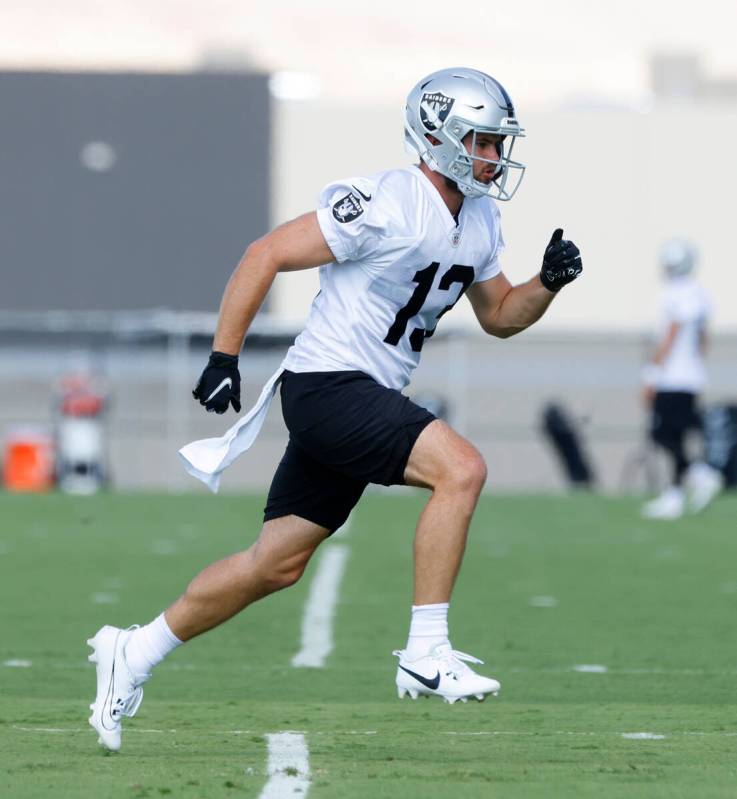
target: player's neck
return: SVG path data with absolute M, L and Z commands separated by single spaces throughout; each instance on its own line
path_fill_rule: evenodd
M 431 182 L 442 198 L 452 216 L 457 217 L 464 199 L 463 194 L 459 191 L 454 183 L 444 176 L 437 172 L 432 171 L 424 162 L 420 162 L 419 168 L 427 178 Z

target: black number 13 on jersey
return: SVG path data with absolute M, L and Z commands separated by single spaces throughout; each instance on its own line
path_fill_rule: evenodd
M 439 263 L 433 261 L 429 266 L 416 272 L 413 279 L 417 286 L 406 305 L 399 310 L 384 339 L 385 343 L 396 346 L 405 334 L 409 320 L 420 312 L 432 287 L 434 280 L 439 268 Z M 429 338 L 434 333 L 439 319 L 453 307 L 472 283 L 474 279 L 474 268 L 469 266 L 455 264 L 440 278 L 439 289 L 447 291 L 456 283 L 461 284 L 461 289 L 453 302 L 443 308 L 436 318 L 436 325 L 430 331 L 418 327 L 413 329 L 409 337 L 411 347 L 414 352 L 420 352 L 425 338 Z

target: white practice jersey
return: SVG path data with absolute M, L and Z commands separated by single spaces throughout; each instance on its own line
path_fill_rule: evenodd
M 661 326 L 663 334 L 673 322 L 679 324 L 679 330 L 668 355 L 661 366 L 655 385 L 659 391 L 676 391 L 697 393 L 702 390 L 706 382 L 706 375 L 701 343 L 701 338 L 711 307 L 708 294 L 692 277 L 680 277 L 669 280 L 663 294 L 661 310 Z
M 501 273 L 498 258 L 504 247 L 496 204 L 490 198 L 464 199 L 457 223 L 435 188 L 417 166 L 331 183 L 321 192 L 317 216 L 320 227 L 336 261 L 320 267 L 320 291 L 314 300 L 306 326 L 287 354 L 283 367 L 295 372 L 359 370 L 368 374 L 384 386 L 400 389 L 407 385 L 419 360 L 424 340 L 433 334 L 440 317 L 452 308 L 472 283 L 488 280 Z

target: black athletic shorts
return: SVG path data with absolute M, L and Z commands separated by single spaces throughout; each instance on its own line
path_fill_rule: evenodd
M 424 428 L 437 417 L 413 402 L 399 391 L 382 386 L 364 372 L 356 371 L 294 373 L 285 370 L 280 384 L 283 416 L 290 435 L 288 445 L 271 484 L 264 514 L 264 521 L 294 514 L 334 531 L 343 524 L 369 483 L 387 485 L 404 484 L 404 472 L 412 447 Z
M 656 441 L 663 439 L 668 440 L 674 437 L 680 437 L 690 429 L 700 429 L 701 421 L 697 406 L 697 396 L 692 392 L 658 391 L 655 395 L 653 403 L 650 435 Z

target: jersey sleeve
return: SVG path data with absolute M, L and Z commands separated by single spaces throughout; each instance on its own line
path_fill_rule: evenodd
M 500 274 L 501 270 L 500 256 L 503 252 L 505 248 L 505 242 L 502 234 L 499 211 L 495 204 L 491 201 L 490 206 L 491 212 L 489 218 L 489 234 L 492 244 L 491 255 L 487 263 L 478 271 L 474 282 L 482 282 L 493 278 Z
M 320 228 L 337 262 L 369 259 L 378 252 L 386 235 L 385 226 L 382 222 L 381 201 L 377 194 L 377 186 L 373 180 L 364 177 L 344 180 L 329 184 L 321 192 L 318 204 L 317 217 Z

